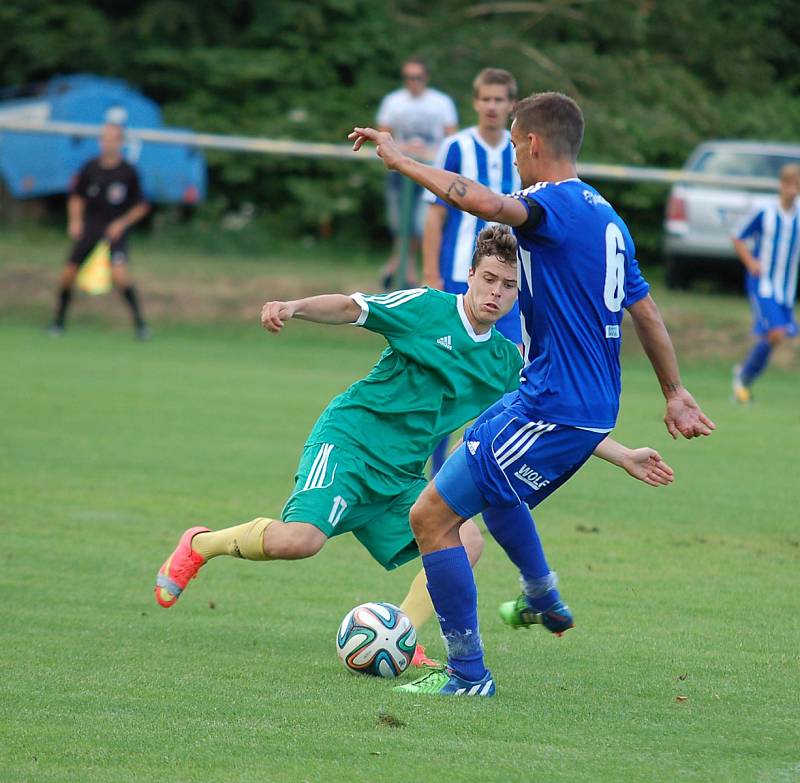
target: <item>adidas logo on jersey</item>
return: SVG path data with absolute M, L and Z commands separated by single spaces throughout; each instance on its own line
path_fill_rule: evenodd
M 474 456 L 476 452 L 480 445 L 480 442 L 472 440 L 473 441 L 467 441 L 466 445 L 470 453 Z
M 452 352 L 452 340 L 450 335 L 448 335 L 438 338 L 436 342 L 439 346 L 444 348 Z

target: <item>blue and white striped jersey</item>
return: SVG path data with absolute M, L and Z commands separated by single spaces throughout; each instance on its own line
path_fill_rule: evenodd
M 491 147 L 481 138 L 476 127 L 469 127 L 443 140 L 434 166 L 462 175 L 488 187 L 498 193 L 509 194 L 520 189 L 521 185 L 516 168 L 513 164 L 514 154 L 509 132 L 505 131 L 503 143 L 496 147 Z M 440 255 L 440 272 L 446 292 L 460 293 L 464 291 L 477 235 L 486 223 L 474 216 L 450 206 L 430 192 L 425 191 L 424 198 L 430 203 L 436 203 L 446 207 L 448 211 L 443 231 Z
M 758 278 L 748 275 L 748 292 L 763 298 L 772 299 L 778 304 L 791 307 L 795 300 L 798 278 L 798 266 L 800 262 L 800 202 L 796 202 L 790 211 L 784 211 L 777 198 L 768 202 L 763 202 L 756 206 L 744 220 L 735 235 L 738 239 L 745 240 L 749 239 L 753 241 L 752 253 L 760 262 L 761 272 Z

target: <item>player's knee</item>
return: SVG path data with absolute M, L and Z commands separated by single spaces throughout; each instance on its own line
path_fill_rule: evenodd
M 411 508 L 409 519 L 413 534 L 420 548 L 423 553 L 437 549 L 459 545 L 458 527 L 459 522 L 442 519 L 439 514 L 435 501 L 423 493 Z
M 776 347 L 778 345 L 782 343 L 786 336 L 786 331 L 782 328 L 774 329 L 769 332 L 767 336 L 768 341 L 772 347 Z
M 429 513 L 428 504 L 421 495 L 413 505 L 409 513 L 409 519 L 412 531 L 417 540 L 425 536 L 429 528 Z
M 112 282 L 117 289 L 122 290 L 126 289 L 129 285 L 130 281 L 125 268 L 123 264 L 117 264 L 112 266 L 111 274 Z
M 61 284 L 62 288 L 68 288 L 72 286 L 78 274 L 78 269 L 77 265 L 71 263 L 67 263 L 62 271 L 61 280 Z
M 279 527 L 271 525 L 264 538 L 264 550 L 267 557 L 271 559 L 280 559 L 291 560 L 308 558 L 318 553 L 327 541 L 327 536 L 319 529 L 308 523 L 290 523 L 284 523 Z

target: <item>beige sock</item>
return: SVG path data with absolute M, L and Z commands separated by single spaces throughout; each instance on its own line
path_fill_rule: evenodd
M 411 585 L 407 594 L 400 607 L 408 616 L 418 633 L 423 624 L 429 620 L 434 613 L 434 608 L 427 589 L 427 582 L 424 568 L 416 576 Z
M 191 545 L 193 549 L 207 559 L 222 555 L 226 555 L 256 561 L 263 561 L 269 559 L 264 552 L 263 541 L 264 532 L 268 526 L 277 520 L 266 518 L 257 518 L 246 523 L 220 530 L 196 534 L 192 539 Z

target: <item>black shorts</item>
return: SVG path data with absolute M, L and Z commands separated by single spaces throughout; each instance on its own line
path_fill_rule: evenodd
M 80 267 L 88 257 L 98 242 L 103 238 L 102 234 L 98 235 L 94 234 L 86 234 L 74 244 L 67 259 L 67 263 Z M 112 265 L 124 264 L 128 262 L 127 239 L 124 235 L 117 241 L 110 244 L 110 255 Z

